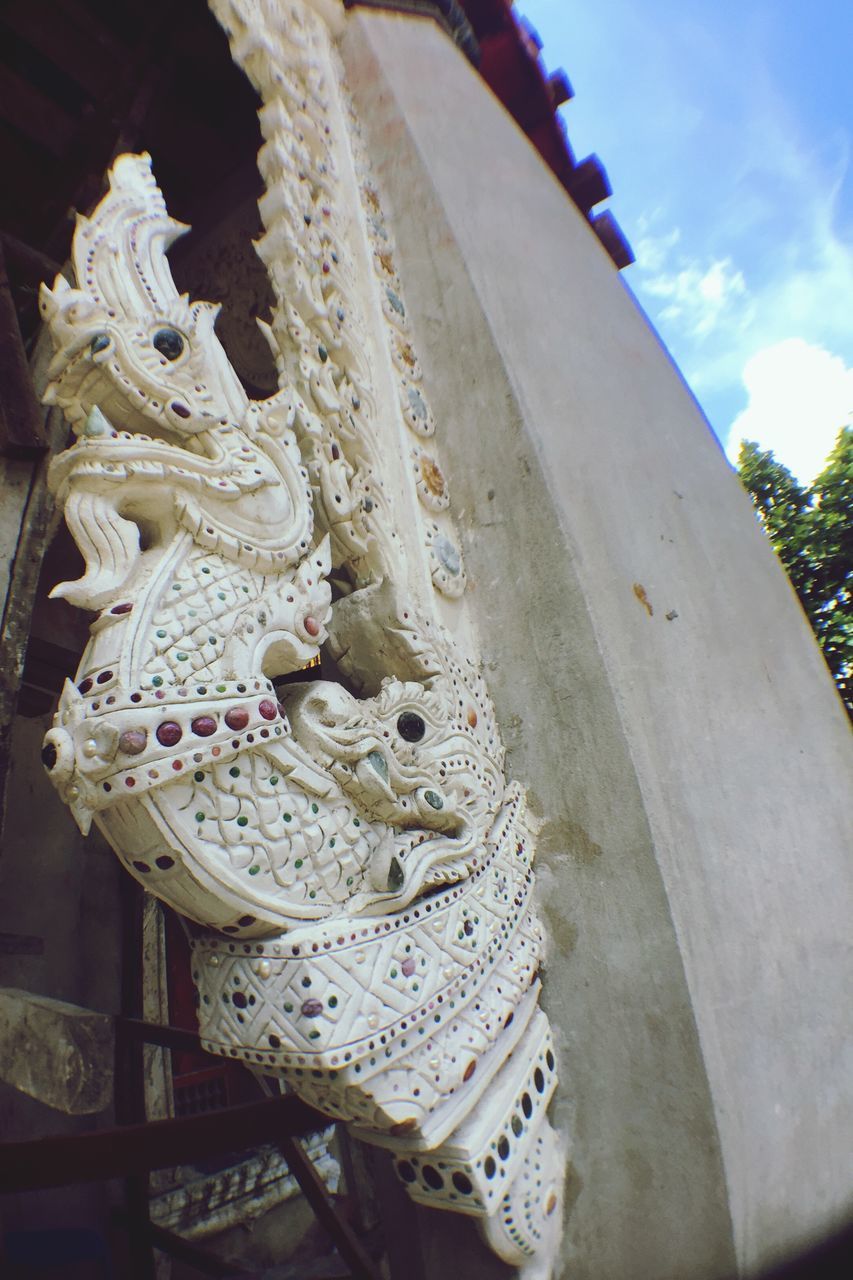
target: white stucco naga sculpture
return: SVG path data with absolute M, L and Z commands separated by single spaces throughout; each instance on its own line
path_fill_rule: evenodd
M 306 4 L 245 5 L 215 3 L 239 61 L 262 93 L 263 257 L 278 301 L 267 335 L 279 365 L 281 391 L 265 402 L 249 401 L 213 332 L 216 308 L 178 296 L 164 254 L 183 227 L 170 220 L 146 156 L 121 156 L 110 173 L 110 191 L 74 234 L 74 286 L 60 277 L 41 299 L 56 350 L 46 399 L 63 407 L 78 441 L 52 464 L 50 480 L 87 567 L 81 579 L 54 592 L 97 614 L 75 683 L 67 684 L 44 749 L 45 766 L 83 831 L 96 822 L 132 876 L 203 928 L 193 947 L 205 1047 L 279 1076 L 305 1099 L 393 1152 L 399 1177 L 415 1200 L 479 1217 L 488 1242 L 505 1260 L 547 1273 L 563 1181 L 556 1140 L 544 1114 L 556 1082 L 549 1024 L 537 1004 L 542 934 L 531 902 L 533 842 L 521 787 L 505 779 L 499 733 L 477 663 L 446 631 L 432 598 L 459 599 L 466 585 L 444 478 L 432 448 L 435 429 L 410 336 L 390 237 L 321 15 Z M 306 666 L 325 641 L 349 685 L 320 680 L 277 691 L 273 679 Z M 409 493 L 406 538 L 398 526 Z

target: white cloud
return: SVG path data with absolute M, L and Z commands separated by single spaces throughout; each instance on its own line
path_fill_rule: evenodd
M 682 0 L 660 0 L 645 8 L 627 0 L 517 0 L 545 38 L 544 60 L 552 67 L 564 59 L 578 96 L 563 109 L 571 141 L 580 156 L 591 150 L 603 156 L 615 190 L 613 210 L 635 250 L 637 262 L 623 277 L 658 329 L 722 441 L 730 438 L 736 454 L 741 434 L 757 437 L 805 480 L 813 477 L 850 409 L 846 366 L 853 366 L 853 180 L 853 139 L 842 80 L 833 81 L 830 72 L 842 66 L 851 5 L 840 5 L 816 27 L 809 6 L 791 6 L 783 24 L 772 0 L 743 5 L 684 5 Z M 821 84 L 803 73 L 803 47 L 812 72 L 828 71 Z M 769 362 L 766 382 L 784 389 L 774 402 L 760 382 Z M 642 113 L 624 105 L 640 101 Z M 734 417 L 749 402 L 732 430 Z
M 722 438 L 739 405 L 744 364 L 759 352 L 794 336 L 850 359 L 853 282 L 850 185 L 851 140 L 849 130 L 836 126 L 818 133 L 804 126 L 793 101 L 761 54 L 762 41 L 746 41 L 744 75 L 728 85 L 731 110 L 721 119 L 709 117 L 703 136 L 704 173 L 698 173 L 690 156 L 684 155 L 633 225 L 624 221 L 638 254 L 632 284 Z M 726 164 L 717 163 L 713 185 L 707 185 L 707 150 L 725 144 Z M 706 200 L 696 200 L 696 191 L 706 192 Z
M 804 484 L 810 483 L 821 470 L 842 426 L 853 421 L 853 368 L 848 368 L 842 358 L 800 338 L 791 338 L 764 348 L 747 361 L 742 376 L 748 396 L 748 405 L 734 420 L 728 435 L 727 453 L 732 462 L 736 461 L 742 438 L 755 441 L 764 449 L 772 449 L 776 457 Z
M 641 280 L 639 292 L 666 303 L 656 311 L 656 319 L 665 324 L 676 323 L 682 334 L 700 340 L 712 333 L 734 305 L 745 298 L 747 291 L 743 275 L 729 257 L 712 260 L 708 265 L 683 259 L 677 270 L 658 274 Z M 658 253 L 652 255 L 653 261 L 660 260 L 664 245 L 672 242 L 662 237 L 657 247 Z
M 633 242 L 637 261 L 642 270 L 650 272 L 662 272 L 670 252 L 680 240 L 680 229 L 676 227 L 664 234 L 654 234 L 650 229 L 650 220 L 642 216 L 637 222 L 641 235 Z

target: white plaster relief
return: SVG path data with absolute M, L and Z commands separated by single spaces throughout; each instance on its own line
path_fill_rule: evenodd
M 518 1263 L 535 1252 L 544 1221 L 556 1222 L 557 1191 L 523 1209 L 524 1187 L 557 1181 L 544 1110 L 553 1084 L 553 1061 L 539 1090 L 533 1063 L 549 1053 L 545 1017 L 534 1012 L 542 938 L 531 900 L 533 842 L 520 787 L 505 781 L 501 741 L 479 669 L 424 608 L 394 525 L 387 446 L 368 321 L 376 283 L 359 271 L 363 213 L 340 198 L 335 157 L 347 146 L 333 55 L 325 24 L 305 4 L 253 5 L 218 0 L 214 7 L 262 94 L 265 235 L 259 247 L 279 302 L 268 333 L 283 389 L 265 402 L 248 400 L 214 335 L 215 308 L 177 297 L 164 252 L 176 233 L 144 157 L 121 156 L 112 170 L 110 192 L 74 237 L 75 289 L 58 281 L 42 303 L 57 348 L 48 396 L 65 410 L 80 438 L 53 466 L 50 479 L 87 563 L 83 579 L 57 589 L 76 604 L 99 611 L 75 684 L 67 683 L 44 761 L 82 828 L 95 819 L 129 871 L 158 896 L 209 929 L 193 948 L 202 1037 L 209 1049 L 280 1074 L 300 1095 L 394 1147 L 399 1161 L 430 1154 L 434 1176 L 409 1184 L 415 1197 L 479 1216 L 500 1255 Z M 462 596 L 465 570 L 445 527 L 432 518 L 423 524 L 427 574 L 443 594 Z M 272 678 L 306 665 L 325 641 L 362 699 L 325 680 L 277 694 Z M 489 1123 L 471 1128 L 469 1118 L 487 1096 Z M 332 609 L 327 577 L 331 570 L 344 593 Z M 506 1144 L 492 1190 L 486 1164 Z M 419 365 L 400 355 L 408 381 Z
M 450 497 L 445 478 L 435 458 L 418 446 L 411 451 L 418 495 L 423 505 L 432 511 L 443 511 L 450 505 Z
M 404 422 L 414 435 L 429 439 L 436 434 L 436 424 L 422 382 L 422 369 L 410 336 L 402 285 L 395 267 L 393 238 L 383 213 L 381 201 L 362 140 L 360 126 L 354 111 L 350 106 L 350 127 L 360 181 L 360 193 L 366 216 L 366 227 L 373 251 L 373 266 L 378 278 L 392 361 L 398 376 L 398 389 Z M 441 526 L 430 520 L 424 530 L 423 542 L 427 549 L 433 586 L 451 599 L 461 597 L 467 585 L 462 556 L 451 520 L 446 515 Z M 411 452 L 415 463 L 416 490 L 421 503 L 431 513 L 445 513 L 450 505 L 450 495 L 446 480 L 434 455 L 419 445 Z
M 378 406 L 365 344 L 365 322 L 351 248 L 352 210 L 339 197 L 335 90 L 326 27 L 310 9 L 300 5 L 276 12 L 275 7 L 225 3 L 212 6 L 229 35 L 234 56 L 264 98 L 259 117 L 265 141 L 258 162 L 267 189 L 259 204 L 265 232 L 256 247 L 268 270 L 278 302 L 266 332 L 280 372 L 311 412 L 299 437 L 313 485 L 318 522 L 331 536 L 333 561 L 355 588 L 399 573 L 403 556 L 384 483 L 375 423 Z

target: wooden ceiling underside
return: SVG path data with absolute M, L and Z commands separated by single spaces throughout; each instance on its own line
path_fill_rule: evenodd
M 201 0 L 7 0 L 0 4 L 0 162 L 5 180 L 0 207 L 0 230 L 55 263 L 67 259 L 75 210 L 88 210 L 101 195 L 104 174 L 112 158 L 122 150 L 150 150 L 173 216 L 198 226 L 216 216 L 233 185 L 260 187 L 253 162 L 261 140 L 255 114 L 258 103 L 255 93 L 230 59 L 226 38 Z M 547 78 L 506 0 L 466 0 L 465 7 L 481 46 L 481 73 L 511 110 L 586 215 L 609 191 L 605 173 L 594 156 L 577 165 L 553 108 L 571 91 L 561 73 Z
M 211 203 L 239 174 L 254 173 L 254 160 L 261 141 L 255 113 L 258 103 L 255 93 L 231 61 L 226 40 L 203 0 L 9 0 L 0 7 L 0 161 L 6 178 L 0 221 L 1 230 L 59 263 L 67 259 L 75 210 L 89 210 L 102 192 L 104 172 L 121 150 L 149 150 L 156 159 L 156 172 L 174 216 L 194 224 L 211 216 Z

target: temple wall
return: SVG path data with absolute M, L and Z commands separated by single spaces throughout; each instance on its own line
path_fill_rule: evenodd
M 541 898 L 551 934 L 545 1002 L 562 1039 L 557 1121 L 573 1140 L 564 1269 L 576 1279 L 747 1274 L 840 1219 L 853 1189 L 849 1044 L 844 976 L 853 884 L 849 855 L 849 728 L 806 621 L 741 489 L 682 379 L 594 236 L 532 148 L 447 37 L 431 21 L 363 11 L 351 15 L 341 49 L 395 230 L 402 278 L 431 401 L 439 421 L 489 677 L 510 752 L 511 773 L 525 782 L 544 820 L 538 861 Z

